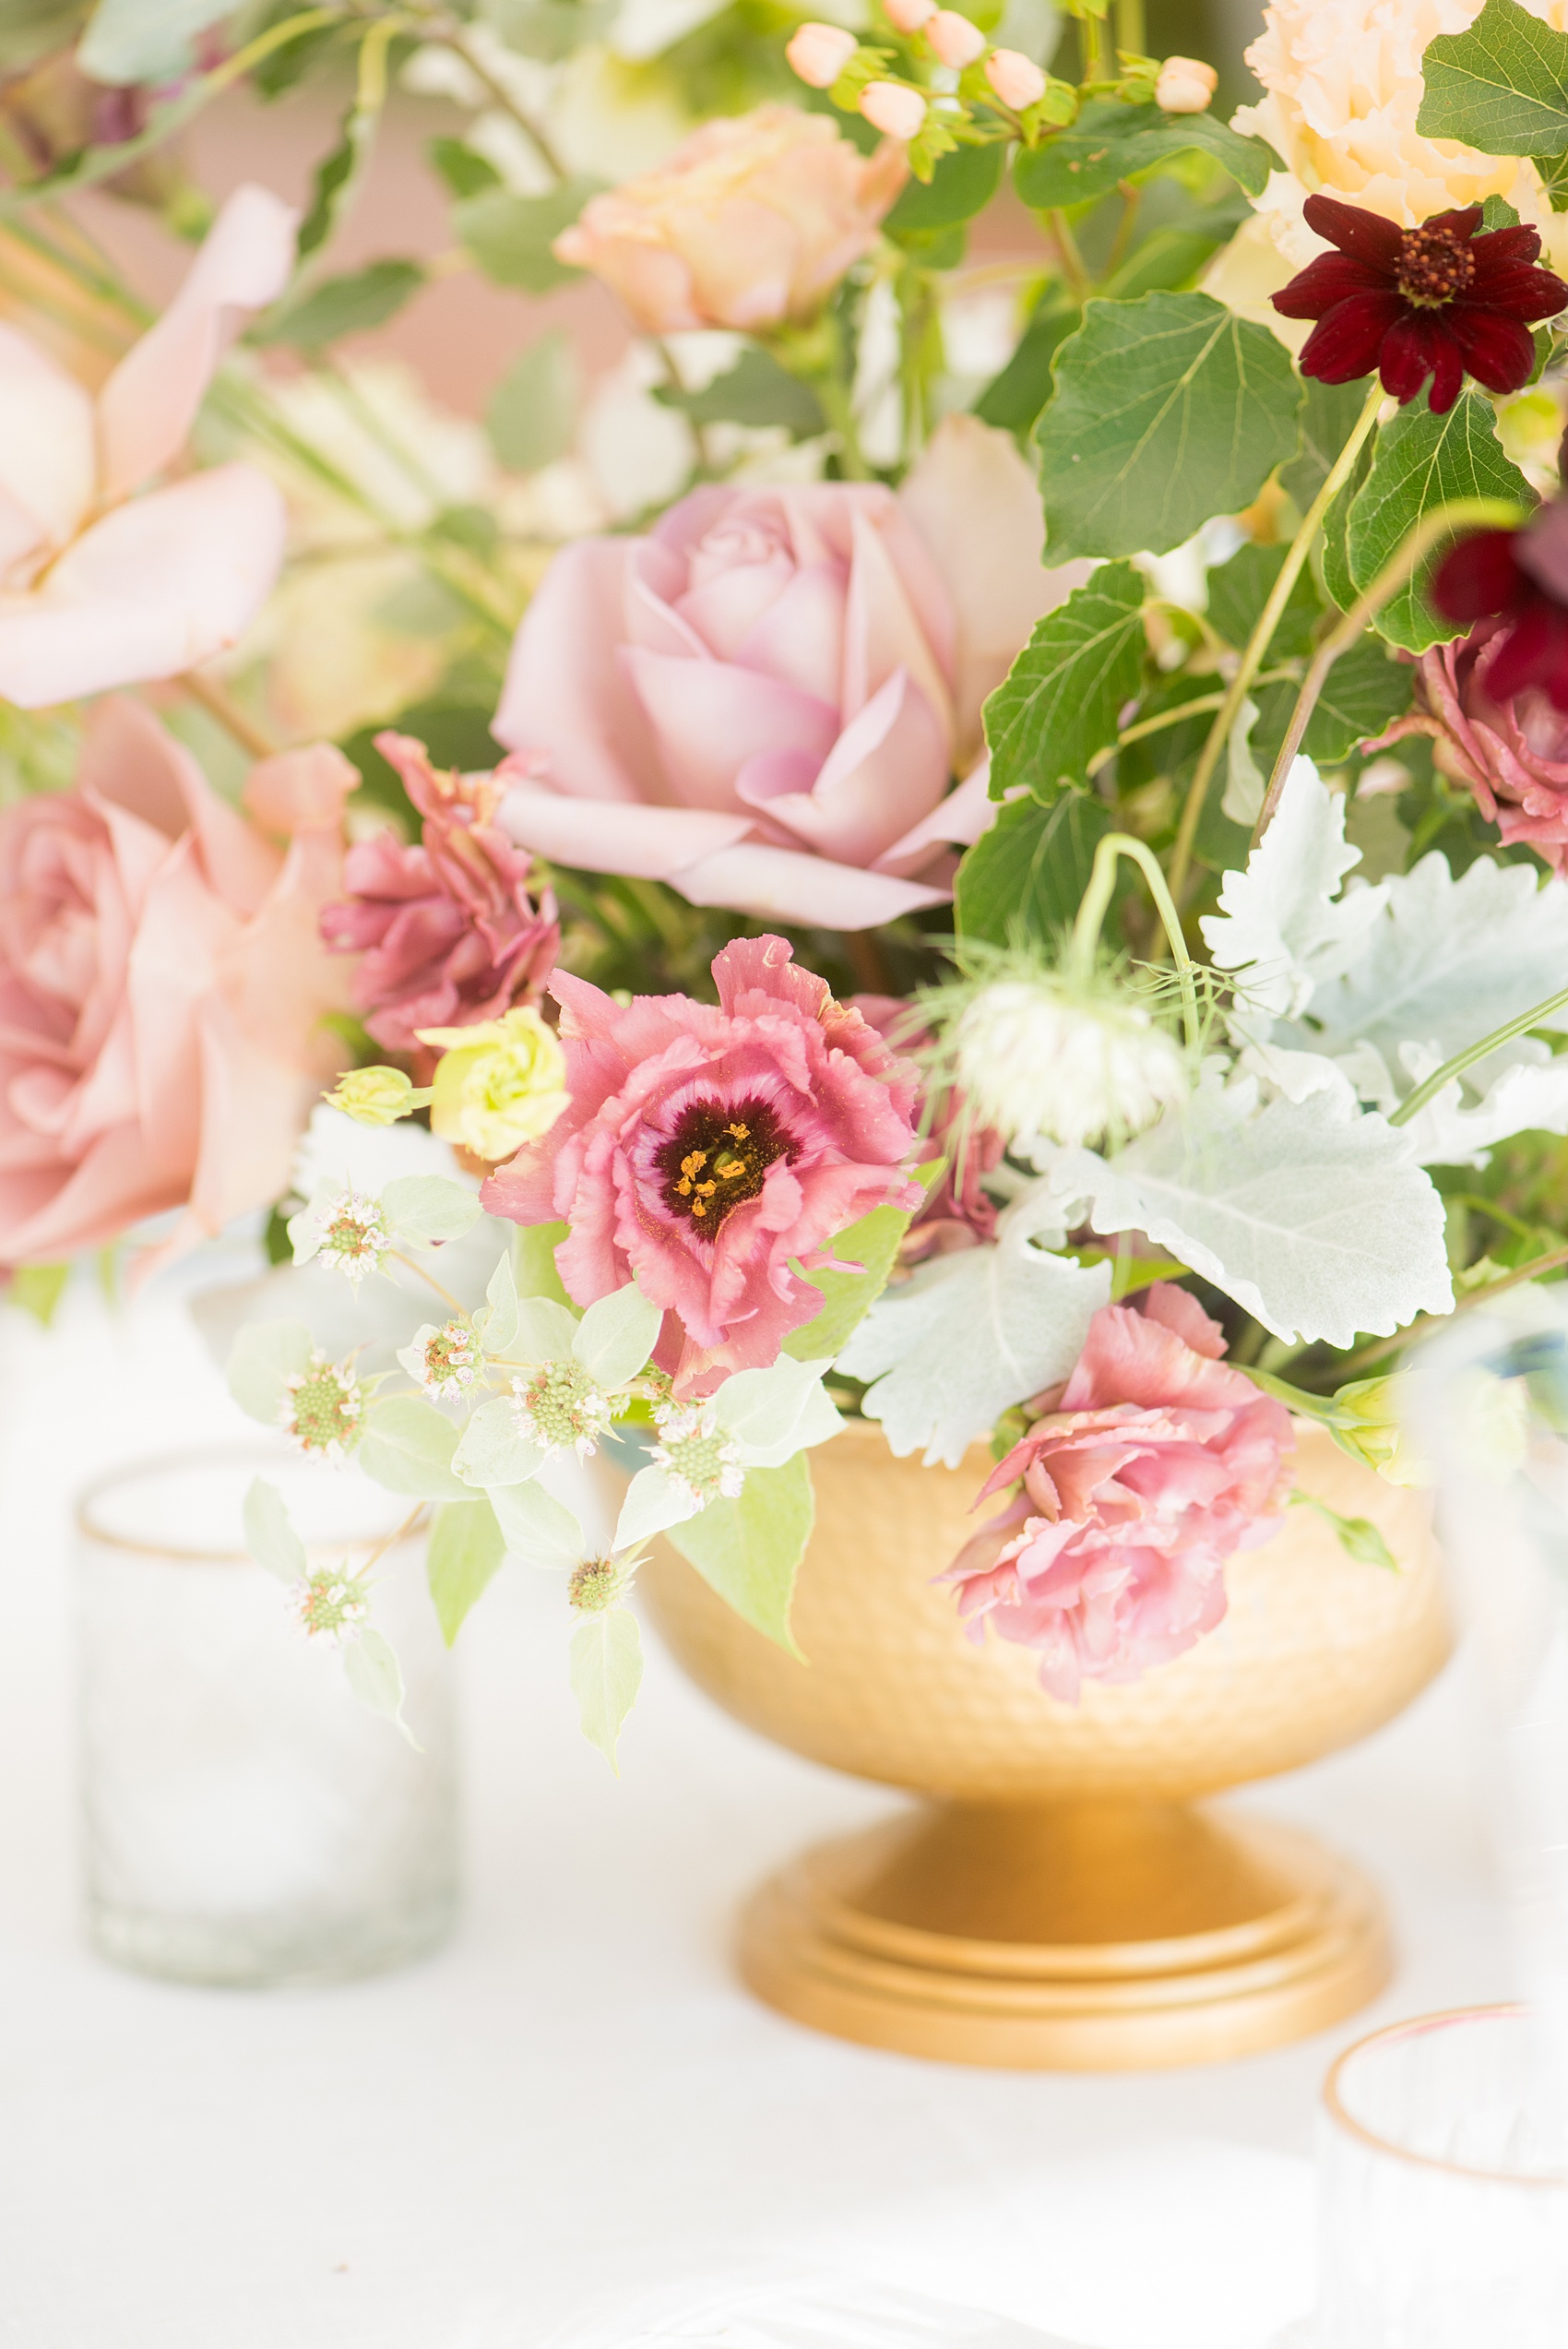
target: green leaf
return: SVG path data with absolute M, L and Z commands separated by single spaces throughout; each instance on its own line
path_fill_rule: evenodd
M 547 1456 L 541 1447 L 529 1441 L 520 1431 L 511 1399 L 504 1396 L 484 1402 L 475 1410 L 458 1439 L 452 1459 L 453 1471 L 466 1485 L 489 1489 L 529 1481 L 539 1473 Z
M 564 456 L 574 445 L 583 398 L 581 373 L 572 344 L 564 333 L 557 329 L 541 337 L 524 352 L 499 383 L 488 404 L 484 422 L 492 446 L 501 463 L 519 473 L 533 472 Z
M 1207 618 L 1224 641 L 1239 650 L 1244 649 L 1286 560 L 1286 548 L 1248 543 L 1225 563 L 1207 573 Z M 1323 609 L 1310 570 L 1304 566 L 1293 587 L 1265 654 L 1275 662 L 1302 657 L 1311 650 L 1313 626 Z
M 477 1327 L 482 1347 L 491 1354 L 505 1354 L 512 1348 L 518 1331 L 518 1300 L 509 1248 L 498 1260 L 486 1289 L 487 1308 L 479 1316 Z
M 445 1645 L 452 1646 L 466 1617 L 499 1568 L 506 1549 L 496 1517 L 488 1500 L 479 1498 L 440 1506 L 434 1512 L 427 1552 L 427 1580 Z
M 974 412 L 984 422 L 1022 435 L 1031 427 L 1051 393 L 1051 365 L 1057 351 L 1081 321 L 1081 312 L 1054 280 L 1046 290 L 1010 359 L 975 402 Z
M 76 63 L 80 72 L 93 80 L 113 86 L 170 83 L 178 79 L 190 68 L 192 39 L 232 12 L 233 0 L 100 0 L 77 50 Z
M 568 1572 L 583 1560 L 587 1544 L 583 1527 L 574 1512 L 535 1481 L 495 1487 L 488 1496 L 508 1550 L 531 1567 Z
M 1497 438 L 1492 404 L 1475 391 L 1465 391 L 1445 416 L 1432 416 L 1423 398 L 1404 407 L 1379 431 L 1372 467 L 1348 512 L 1347 543 L 1349 576 L 1356 590 L 1365 591 L 1418 522 L 1443 505 L 1461 499 L 1485 496 L 1514 500 L 1524 509 L 1537 502 L 1522 473 L 1505 456 Z M 1440 545 L 1419 575 L 1386 605 L 1375 623 L 1384 638 L 1416 653 L 1464 633 L 1463 626 L 1441 618 L 1424 592 L 1424 583 L 1444 551 Z
M 18 1267 L 11 1274 L 4 1292 L 6 1302 L 30 1314 L 43 1328 L 49 1328 L 68 1283 L 71 1270 L 70 1263 Z
M 1169 115 L 1154 104 L 1129 106 L 1117 99 L 1096 100 L 1082 108 L 1075 123 L 1031 149 L 1019 149 L 1014 167 L 1015 185 L 1024 203 L 1035 209 L 1051 209 L 1087 203 L 1112 191 L 1121 181 L 1197 151 L 1218 162 L 1253 197 L 1261 194 L 1277 161 L 1264 140 L 1241 137 L 1210 113 Z
M 1254 499 L 1276 465 L 1296 454 L 1302 390 L 1289 353 L 1265 328 L 1242 319 L 1206 294 L 1154 292 L 1130 303 L 1089 302 L 1082 327 L 1063 344 L 1053 365 L 1055 390 L 1036 428 L 1047 530 L 1046 559 L 1170 551 L 1215 515 L 1239 512 Z
M 608 1392 L 622 1389 L 643 1369 L 657 1342 L 662 1322 L 662 1310 L 646 1298 L 635 1281 L 590 1304 L 577 1325 L 571 1344 L 575 1358 Z
M 390 1719 L 419 1751 L 418 1746 L 404 1719 L 405 1686 L 398 1659 L 387 1640 L 369 1625 L 343 1648 L 344 1671 L 352 1693 L 367 1708 Z
M 313 1334 L 304 1324 L 285 1319 L 243 1325 L 233 1341 L 225 1369 L 231 1393 L 246 1414 L 267 1425 L 276 1425 L 283 1399 L 285 1380 L 306 1370 L 314 1349 Z
M 374 746 L 374 738 L 386 724 L 423 741 L 436 768 L 456 768 L 468 771 L 493 769 L 504 755 L 503 748 L 490 733 L 487 721 L 493 699 L 481 707 L 433 698 L 406 705 L 403 709 L 341 739 L 339 745 L 358 770 L 367 799 L 397 815 L 417 839 L 421 821 L 394 769 Z
M 883 221 L 884 233 L 898 244 L 970 221 L 991 202 L 1000 185 L 1008 142 L 1000 140 L 982 145 L 962 145 L 941 157 L 928 184 L 911 178 Z
M 352 177 L 357 149 L 352 134 L 358 109 L 351 109 L 338 146 L 316 166 L 311 203 L 300 226 L 296 241 L 296 257 L 302 262 L 327 241 L 338 214 L 339 204 Z
M 568 1227 L 563 1221 L 529 1227 L 518 1227 L 512 1243 L 513 1266 L 517 1293 L 520 1298 L 540 1297 L 558 1303 L 575 1311 L 555 1263 L 554 1250 L 568 1237 Z
M 796 442 L 814 437 L 826 429 L 826 419 L 816 393 L 761 348 L 748 347 L 731 368 L 695 392 L 667 385 L 656 388 L 655 398 L 664 405 L 680 411 L 697 426 L 730 421 L 752 428 L 784 427 Z
M 1026 784 L 1038 799 L 1050 800 L 1063 785 L 1082 782 L 1091 756 L 1116 742 L 1119 711 L 1138 689 L 1145 640 L 1141 616 L 1146 585 L 1132 565 L 1122 561 L 1100 568 L 1063 603 L 1037 622 L 1028 644 L 984 706 L 984 726 L 992 757 L 991 794 L 1001 799 L 1017 784 Z
M 1307 726 L 1301 750 L 1322 768 L 1339 765 L 1361 741 L 1374 737 L 1411 706 L 1413 672 L 1392 657 L 1380 638 L 1368 633 L 1335 663 Z M 1267 770 L 1278 752 L 1296 698 L 1297 687 L 1287 681 L 1255 690 L 1259 717 L 1253 732 L 1253 748 Z
M 798 1654 L 788 1623 L 795 1576 L 811 1533 L 814 1514 L 814 1498 L 806 1455 L 800 1452 L 782 1467 L 751 1469 L 739 1499 L 713 1502 L 697 1516 L 669 1530 L 666 1538 L 742 1617 L 791 1653 Z
M 782 1350 L 798 1362 L 833 1360 L 885 1287 L 901 1240 L 916 1211 L 885 1204 L 834 1236 L 830 1244 L 839 1261 L 861 1268 L 854 1272 L 827 1270 L 806 1271 L 792 1259 L 791 1270 L 824 1296 L 823 1307 L 812 1320 L 786 1335 Z M 914 1170 L 914 1178 L 931 1191 L 944 1169 L 940 1158 Z
M 242 1520 L 245 1546 L 253 1560 L 286 1584 L 303 1579 L 309 1565 L 304 1546 L 288 1516 L 287 1508 L 277 1486 L 261 1477 L 253 1479 L 243 1503 Z
M 481 1219 L 484 1211 L 475 1192 L 445 1176 L 399 1176 L 383 1185 L 380 1200 L 396 1234 L 424 1243 L 440 1243 L 461 1237 Z
M 554 64 L 588 42 L 601 39 L 619 13 L 620 0 L 481 0 L 476 14 L 494 28 L 507 46 L 520 54 Z
M 581 1623 L 572 1636 L 568 1670 L 584 1735 L 604 1753 L 617 1772 L 616 1754 L 620 1731 L 635 1702 L 642 1678 L 642 1658 L 636 1617 L 626 1608 L 612 1608 Z
M 1348 611 L 1358 597 L 1349 569 L 1348 538 L 1349 512 L 1370 472 L 1374 456 L 1375 434 L 1363 442 L 1349 476 L 1333 500 L 1324 519 L 1321 554 L 1323 583 L 1340 611 Z
M 1417 119 L 1419 132 L 1427 137 L 1455 139 L 1490 156 L 1527 156 L 1545 161 L 1568 156 L 1568 33 L 1556 30 L 1513 0 L 1490 0 L 1465 31 L 1434 38 L 1421 59 L 1425 90 Z M 1568 206 L 1560 171 L 1542 171 L 1554 210 Z
M 1145 238 L 1101 289 L 1106 297 L 1117 300 L 1131 300 L 1149 291 L 1186 289 L 1200 273 L 1223 242 L 1234 232 L 1233 224 L 1221 233 L 1194 228 L 1167 227 Z
M 396 1395 L 374 1402 L 365 1415 L 364 1429 L 356 1455 L 357 1465 L 387 1489 L 420 1499 L 468 1501 L 473 1497 L 470 1490 L 454 1473 L 451 1465 L 459 1430 L 430 1403 L 416 1396 Z
M 1299 1489 L 1289 1495 L 1290 1503 L 1310 1508 L 1330 1526 L 1345 1551 L 1355 1562 L 1397 1572 L 1397 1564 L 1382 1532 L 1372 1520 L 1363 1517 L 1344 1517 L 1314 1496 Z
M 1341 386 L 1325 384 L 1314 377 L 1305 381 L 1305 397 L 1301 414 L 1301 441 L 1298 454 L 1280 469 L 1279 481 L 1303 515 L 1313 501 L 1358 422 L 1365 403 L 1367 387 L 1362 381 Z
M 426 141 L 425 153 L 430 164 L 445 183 L 452 196 L 459 200 L 471 197 L 504 185 L 500 173 L 488 160 L 458 137 L 439 135 Z
M 574 176 L 545 195 L 525 197 L 498 187 L 460 202 L 453 209 L 453 223 L 458 237 L 483 272 L 495 283 L 544 293 L 581 274 L 555 258 L 551 249 L 553 240 L 576 221 L 587 202 L 603 183 L 592 179 Z
M 1071 925 L 1088 879 L 1095 850 L 1112 824 L 1108 808 L 1089 793 L 1071 789 L 1045 805 L 1030 798 L 1010 802 L 1000 810 L 993 825 L 964 855 L 956 878 L 955 905 L 959 936 L 1005 945 L 1015 934 L 1047 941 Z
M 285 344 L 315 352 L 343 336 L 378 328 L 399 310 L 425 280 L 422 267 L 410 260 L 386 257 L 357 271 L 324 280 L 296 301 L 288 302 L 251 330 L 250 340 L 264 344 Z
M 18 75 L 42 58 L 67 46 L 88 13 L 89 0 L 9 0 L 0 15 L 0 70 Z

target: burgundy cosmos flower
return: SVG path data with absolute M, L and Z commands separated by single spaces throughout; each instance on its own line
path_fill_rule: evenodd
M 1404 404 L 1416 397 L 1431 376 L 1430 411 L 1442 415 L 1455 405 L 1466 370 L 1492 393 L 1510 393 L 1527 383 L 1536 358 L 1529 327 L 1568 305 L 1568 286 L 1535 263 L 1541 244 L 1536 228 L 1517 224 L 1477 235 L 1483 213 L 1479 205 L 1440 214 L 1408 231 L 1378 215 L 1313 193 L 1302 208 L 1307 225 L 1339 249 L 1318 256 L 1271 299 L 1280 316 L 1318 321 L 1299 359 L 1301 373 L 1336 385 L 1380 372 L 1384 391 Z
M 1432 580 L 1431 598 L 1445 618 L 1472 628 L 1486 620 L 1502 620 L 1506 630 L 1490 630 L 1485 692 L 1493 705 L 1506 705 L 1527 689 L 1538 689 L 1558 711 L 1568 715 L 1568 499 L 1544 505 L 1522 529 L 1481 531 L 1460 541 L 1443 560 Z

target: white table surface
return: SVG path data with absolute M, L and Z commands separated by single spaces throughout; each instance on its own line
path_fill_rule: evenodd
M 1293 2050 L 1225 2066 L 1160 2075 L 1095 2078 L 967 2071 L 855 2048 L 803 2032 L 751 2001 L 729 1971 L 725 1939 L 739 1894 L 805 1840 L 876 1816 L 891 1799 L 770 1747 L 712 1710 L 656 1651 L 615 1778 L 577 1735 L 564 1678 L 559 1594 L 516 1568 L 493 1586 L 459 1643 L 467 1774 L 467 1914 L 448 1951 L 408 1973 L 332 1991 L 251 1995 L 167 1986 L 113 1971 L 83 1948 L 76 1915 L 67 1514 L 71 1487 L 98 1465 L 241 1426 L 175 1298 L 153 1296 L 118 1325 L 80 1284 L 52 1334 L 0 1313 L 0 1491 L 5 1498 L 0 1695 L 0 2343 L 34 2349 L 563 2349 L 621 2304 L 763 2257 L 784 2271 L 830 2266 L 1003 2313 L 1099 2349 L 1259 2349 L 1312 2299 L 1312 2142 L 1317 2086 L 1335 2048 L 1383 2019 L 1509 1995 L 1509 1963 L 1484 1847 L 1479 1750 L 1462 1672 L 1453 1670 L 1399 1722 L 1362 1747 L 1243 1798 L 1320 1828 L 1371 1866 L 1390 1893 L 1402 1954 L 1397 1982 L 1370 2015 Z

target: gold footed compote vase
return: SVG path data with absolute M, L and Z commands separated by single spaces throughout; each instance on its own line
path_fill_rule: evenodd
M 981 1446 L 955 1472 L 893 1458 L 878 1427 L 854 1422 L 811 1457 L 818 1509 L 792 1612 L 802 1663 L 742 1622 L 663 1541 L 639 1578 L 655 1623 L 688 1675 L 726 1710 L 764 1735 L 814 1759 L 926 1798 L 904 1816 L 810 1850 L 756 1890 L 740 1920 L 740 1968 L 754 1992 L 798 2021 L 861 2043 L 968 2065 L 1075 2069 L 1139 2069 L 1226 2059 L 1292 2040 L 1340 2021 L 1378 1994 L 1392 1963 L 1382 1901 L 1360 1871 L 1304 1831 L 1198 1799 L 1318 1759 L 1366 1735 L 1398 1712 L 1440 1669 L 1450 1639 L 1427 1501 L 1351 1461 L 1318 1426 L 1300 1425 L 1297 1484 L 1343 1516 L 1372 1520 L 1400 1570 L 1353 1561 L 1318 1511 L 1292 1507 L 1270 1540 L 1229 1562 L 1227 1619 L 1192 1651 L 1125 1686 L 1088 1683 L 1076 1708 L 1042 1692 L 1029 1650 L 968 1636 L 941 1575 L 976 1523 L 969 1507 L 992 1462 Z

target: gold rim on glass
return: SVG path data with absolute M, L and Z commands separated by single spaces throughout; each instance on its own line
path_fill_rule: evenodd
M 236 1444 L 153 1455 L 115 1467 L 96 1477 L 78 1493 L 73 1510 L 77 1534 L 92 1543 L 125 1553 L 182 1563 L 247 1566 L 255 1563 L 245 1549 L 170 1541 L 148 1541 L 116 1532 L 95 1519 L 93 1506 L 111 1491 L 154 1476 L 194 1467 L 234 1463 L 255 1463 L 258 1471 L 278 1463 L 278 1454 L 254 1446 Z M 386 1536 L 374 1532 L 348 1537 L 305 1543 L 306 1550 L 354 1551 L 373 1548 Z M 401 1536 L 405 1540 L 418 1539 L 427 1531 L 427 1507 Z
M 1356 2057 L 1379 2045 L 1408 2040 L 1461 2023 L 1522 2017 L 1526 2010 L 1520 2002 L 1506 2002 L 1493 2005 L 1447 2009 L 1387 2026 L 1358 2041 L 1342 2052 L 1331 2068 L 1324 2085 L 1323 2101 L 1331 2119 L 1347 2133 L 1385 2157 L 1473 2182 L 1562 2191 L 1568 2188 L 1568 2172 L 1538 2174 L 1477 2168 L 1409 2150 L 1378 2135 L 1348 2112 L 1340 2092 L 1341 2075 Z

